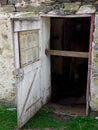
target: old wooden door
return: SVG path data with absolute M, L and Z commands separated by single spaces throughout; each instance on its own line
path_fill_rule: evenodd
M 35 18 L 36 19 L 19 19 L 14 20 L 14 38 L 15 56 L 16 71 L 17 93 L 17 103 L 18 121 L 18 129 L 20 129 L 35 113 L 40 109 L 42 105 L 41 86 L 41 55 L 40 36 L 40 23 L 39 19 Z

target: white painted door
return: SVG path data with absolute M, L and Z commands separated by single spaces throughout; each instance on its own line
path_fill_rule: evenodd
M 14 39 L 15 55 L 16 73 L 17 91 L 17 103 L 18 121 L 18 129 L 19 129 L 35 114 L 42 106 L 41 81 L 41 55 L 40 36 L 40 23 L 39 19 L 25 19 L 17 19 L 19 20 L 14 20 Z

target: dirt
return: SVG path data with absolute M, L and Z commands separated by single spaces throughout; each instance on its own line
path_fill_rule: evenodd
M 51 118 L 57 121 L 70 122 L 73 120 L 73 117 L 67 115 L 63 115 L 55 113 L 51 115 L 48 116 Z
M 86 116 L 86 110 L 85 105 L 80 105 L 82 104 L 78 105 L 80 104 L 72 106 L 69 105 L 69 106 L 57 104 L 55 103 L 50 103 L 52 102 L 48 103 L 48 104 L 44 106 L 44 108 L 53 110 L 54 112 L 54 114 L 50 114 L 49 116 L 53 119 L 58 121 L 59 119 L 59 121 L 70 122 L 75 118 L 73 117 L 80 116 Z

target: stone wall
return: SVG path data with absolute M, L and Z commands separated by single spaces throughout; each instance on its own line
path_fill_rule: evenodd
M 90 89 L 91 87 L 90 94 L 91 92 L 90 105 L 92 110 L 97 111 L 98 111 L 98 16 L 96 13 L 95 18 L 95 23 L 94 27 L 95 25 L 93 37 L 92 50 L 92 64 L 91 69 L 92 67 L 91 74 L 91 82 Z
M 42 8 L 43 10 L 43 8 L 47 2 L 47 0 L 39 0 L 25 1 L 21 0 L 21 1 L 16 0 L 18 1 L 13 0 L 15 1 L 13 1 L 9 0 L 8 2 L 4 1 L 1 2 L 0 12 L 2 13 L 3 12 L 9 13 L 12 12 L 10 13 L 15 12 L 30 12 L 31 11 L 35 13 L 35 14 L 39 14 L 38 13 Z M 51 3 L 50 0 L 49 3 Z
M 12 39 L 12 34 L 11 23 L 9 18 L 0 18 L 0 102 L 4 102 L 7 101 L 11 103 L 11 101 L 12 103 L 14 99 L 15 101 L 15 94 L 16 96 L 14 88 L 15 86 L 15 82 L 13 74 L 14 66 L 14 58 Z
M 76 0 L 1 0 L 0 3 L 1 3 L 0 12 L 8 12 L 6 13 L 11 12 L 30 12 L 30 11 L 35 13 L 36 14 L 37 14 L 45 8 L 44 12 L 48 12 L 54 9 L 57 11 L 58 11 L 58 7 L 62 13 L 62 15 L 64 11 L 68 11 L 67 12 L 69 11 L 73 13 L 75 12 L 73 11 L 78 11 L 78 8 L 79 10 L 78 14 L 79 13 L 81 13 L 81 10 L 84 14 L 86 12 L 84 11 L 89 11 L 89 6 L 93 6 L 91 5 L 95 4 L 95 6 L 98 6 L 98 3 L 93 1 L 94 0 L 79 0 L 77 3 Z M 82 5 L 88 5 L 88 7 L 84 6 Z M 82 6 L 84 7 L 80 8 L 78 7 Z
M 34 3 L 40 3 L 40 2 L 48 2 L 52 0 L 1 0 L 0 2 L 3 4 L 15 4 L 15 3 L 21 3 L 21 2 L 34 2 Z M 53 1 L 53 0 L 52 1 Z

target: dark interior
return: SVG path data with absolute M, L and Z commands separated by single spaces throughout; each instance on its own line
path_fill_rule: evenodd
M 83 58 L 67 57 L 55 56 L 51 56 L 51 82 L 52 90 L 51 101 L 59 104 L 68 106 L 71 105 L 84 105 L 85 107 L 86 103 L 86 95 L 87 83 L 88 63 L 88 58 Z M 51 18 L 51 42 L 50 48 L 54 50 L 63 50 L 70 51 L 85 52 L 89 52 L 89 47 L 90 27 L 90 17 L 78 17 L 74 18 Z M 80 102 L 79 99 L 82 99 Z

